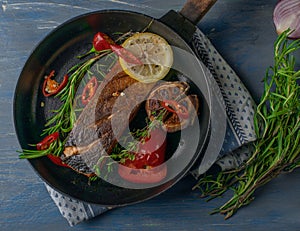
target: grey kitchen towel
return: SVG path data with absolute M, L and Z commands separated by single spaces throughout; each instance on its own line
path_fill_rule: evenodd
M 214 164 L 219 166 L 221 170 L 226 170 L 235 168 L 250 157 L 252 152 L 250 144 L 256 139 L 253 122 L 253 118 L 255 109 L 255 104 L 251 96 L 246 88 L 239 78 L 214 47 L 206 36 L 197 28 L 192 40 L 192 45 L 195 53 L 205 66 L 210 74 L 209 78 L 219 87 L 222 99 L 225 105 L 227 126 L 226 127 L 226 132 L 223 144 L 217 159 Z M 56 191 L 48 185 L 45 184 L 48 191 L 63 217 L 65 217 L 69 224 L 73 226 L 81 222 L 95 217 L 112 208 L 99 205 L 90 204 L 85 202 L 73 199 Z M 192 175 L 197 178 L 201 175 L 200 164 L 191 171 Z

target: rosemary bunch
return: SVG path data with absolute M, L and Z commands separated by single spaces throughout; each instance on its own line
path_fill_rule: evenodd
M 230 189 L 234 192 L 232 198 L 219 208 L 212 212 L 217 213 L 226 214 L 225 219 L 231 217 L 239 208 L 248 204 L 254 199 L 255 190 L 273 179 L 283 172 L 291 171 L 300 166 L 300 101 L 300 88 L 297 82 L 300 77 L 300 70 L 295 70 L 295 59 L 293 52 L 300 49 L 300 40 L 289 41 L 287 37 L 289 32 L 287 31 L 279 35 L 274 45 L 274 66 L 269 68 L 264 79 L 264 92 L 256 111 L 254 120 L 256 132 L 258 138 L 254 145 L 255 149 L 253 154 L 250 159 L 237 169 L 230 171 L 218 173 L 217 177 L 209 176 L 204 176 L 197 184 L 194 188 L 199 188 L 202 192 L 202 196 L 209 196 L 209 200 L 219 196 Z

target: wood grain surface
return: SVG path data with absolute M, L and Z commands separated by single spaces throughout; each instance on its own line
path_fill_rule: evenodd
M 229 220 L 224 220 L 223 215 L 208 215 L 211 211 L 229 199 L 230 194 L 209 202 L 199 198 L 199 192 L 190 190 L 196 181 L 190 177 L 184 178 L 175 186 L 159 196 L 145 202 L 113 210 L 106 213 L 94 219 L 71 228 L 61 215 L 46 191 L 42 181 L 35 173 L 26 160 L 19 160 L 17 152 L 20 148 L 14 128 L 12 110 L 14 90 L 20 73 L 24 64 L 37 43 L 43 39 L 51 30 L 70 18 L 92 11 L 102 9 L 121 9 L 137 11 L 156 17 L 160 17 L 170 9 L 180 10 L 185 0 L 109 0 L 47 0 L 1 0 L 0 15 L 0 168 L 0 231 L 65 230 L 211 230 L 231 231 L 250 230 L 262 231 L 273 230 L 300 230 L 300 171 L 297 170 L 290 174 L 282 175 L 255 193 L 256 199 L 248 206 L 243 208 Z M 276 0 L 219 0 L 212 8 L 199 24 L 199 26 L 241 78 L 257 102 L 262 92 L 262 79 L 268 66 L 272 64 L 272 46 L 276 36 L 272 20 L 272 13 Z

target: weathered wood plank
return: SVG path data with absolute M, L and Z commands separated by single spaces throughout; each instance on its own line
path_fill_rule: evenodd
M 115 1 L 57 0 L 51 1 L 1 0 L 0 13 L 0 163 L 0 230 L 6 231 L 33 230 L 71 230 L 50 198 L 42 182 L 29 165 L 27 161 L 19 160 L 16 151 L 20 149 L 14 130 L 12 116 L 12 109 L 14 89 L 21 69 L 34 46 L 51 30 L 71 17 L 94 10 L 114 8 L 139 11 L 157 17 L 161 16 L 169 9 L 180 9 L 184 0 L 154 1 L 142 0 Z M 121 208 L 108 212 L 97 218 L 72 228 L 72 230 L 220 230 L 224 231 L 245 230 L 298 230 L 300 226 L 300 184 L 300 171 L 296 169 L 295 173 L 283 175 L 257 192 L 255 202 L 240 210 L 234 217 L 227 221 L 220 215 L 209 215 L 210 211 L 219 206 L 229 198 L 228 194 L 221 198 L 208 203 L 198 197 L 198 192 L 190 190 L 195 181 L 191 178 L 185 178 L 174 187 L 161 195 L 146 202 Z M 219 0 L 199 25 L 212 41 L 228 62 L 237 72 L 257 100 L 262 92 L 262 86 L 259 82 L 264 75 L 266 67 L 272 64 L 272 46 L 275 36 L 271 16 L 275 0 L 260 1 L 256 0 Z

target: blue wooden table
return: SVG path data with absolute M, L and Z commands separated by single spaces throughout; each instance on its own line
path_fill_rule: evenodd
M 6 231 L 45 230 L 195 230 L 220 230 L 224 231 L 245 230 L 300 230 L 300 171 L 296 170 L 292 173 L 280 176 L 255 193 L 256 198 L 250 205 L 239 210 L 237 214 L 227 221 L 222 215 L 209 215 L 210 212 L 231 197 L 228 193 L 223 197 L 209 202 L 199 198 L 199 192 L 190 190 L 195 183 L 194 178 L 186 177 L 165 193 L 145 202 L 113 210 L 106 213 L 99 217 L 71 228 L 61 215 L 46 191 L 42 181 L 35 173 L 27 161 L 18 159 L 18 155 L 16 151 L 20 149 L 14 129 L 12 110 L 14 89 L 22 67 L 36 44 L 53 29 L 65 21 L 75 16 L 88 12 L 100 9 L 123 9 L 137 11 L 156 17 L 160 17 L 170 9 L 180 10 L 185 0 L 129 0 L 111 1 L 99 0 L 92 1 L 82 0 L 41 0 L 37 1 L 19 0 L 1 0 L 0 17 L 0 169 L 0 230 Z M 199 24 L 200 27 L 227 61 L 239 75 L 257 102 L 263 90 L 263 86 L 260 81 L 264 76 L 266 68 L 272 64 L 272 46 L 276 37 L 272 20 L 272 13 L 276 0 L 219 0 Z

